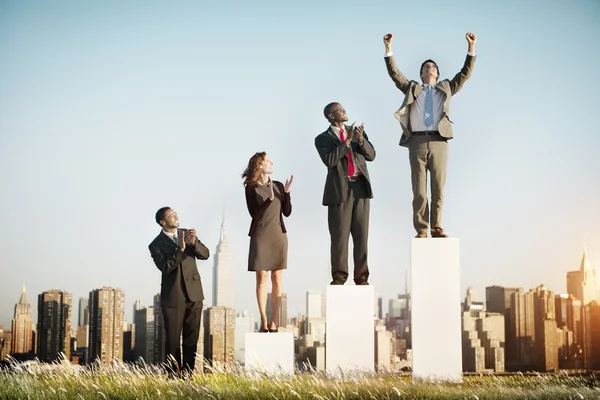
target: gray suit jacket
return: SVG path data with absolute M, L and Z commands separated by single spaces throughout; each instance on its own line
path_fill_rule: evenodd
M 394 57 L 385 57 L 385 61 L 388 73 L 396 85 L 405 95 L 402 105 L 394 115 L 399 122 L 403 131 L 399 145 L 406 146 L 412 134 L 410 127 L 410 107 L 421 93 L 423 89 L 422 84 L 413 80 L 409 81 L 407 79 L 397 67 Z M 441 135 L 447 139 L 453 139 L 452 122 L 449 118 L 450 102 L 451 97 L 459 91 L 463 85 L 471 76 L 476 56 L 467 55 L 463 68 L 450 80 L 446 79 L 437 83 L 436 88 L 442 91 L 444 95 L 443 114 L 437 128 Z
M 348 149 L 345 143 L 341 142 L 339 138 L 330 127 L 326 131 L 322 133 L 315 138 L 315 146 L 323 162 L 328 169 L 324 190 L 323 205 L 332 205 L 341 204 L 344 196 L 348 189 L 348 160 L 346 156 Z M 367 181 L 369 199 L 373 197 L 366 161 L 374 161 L 376 154 L 375 149 L 369 140 L 367 134 L 363 133 L 364 140 L 361 146 L 357 141 L 355 136 L 350 143 L 354 154 L 355 166 L 365 177 Z M 345 125 L 345 130 L 348 131 L 350 126 Z

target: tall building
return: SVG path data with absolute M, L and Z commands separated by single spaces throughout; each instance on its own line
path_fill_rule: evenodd
M 504 318 L 503 314 L 487 312 L 484 310 L 483 303 L 475 300 L 475 295 L 473 287 L 469 287 L 462 308 L 462 347 L 463 371 L 468 372 L 505 372 L 505 345 Z
M 514 312 L 511 308 L 511 299 L 514 294 L 519 292 L 520 288 L 510 288 L 497 286 L 486 287 L 486 310 L 490 313 L 498 313 L 504 315 L 505 333 L 505 366 L 507 371 L 519 371 L 519 366 L 517 340 L 515 335 L 516 331 L 514 324 L 513 316 Z
M 535 342 L 535 328 L 534 297 L 533 292 L 525 292 L 520 287 L 516 293 L 512 293 L 511 298 L 510 316 L 511 320 L 511 330 L 507 336 L 515 339 L 515 353 L 511 356 L 515 357 L 511 360 L 513 371 L 526 371 L 535 370 L 537 358 Z
M 37 329 L 38 357 L 41 361 L 48 362 L 53 362 L 60 359 L 61 353 L 65 354 L 67 360 L 70 360 L 70 339 L 71 317 L 72 297 L 69 293 L 58 290 L 52 290 L 41 293 L 38 297 L 38 324 Z
M 164 363 L 166 359 L 165 355 L 166 341 L 166 336 L 161 303 L 160 294 L 156 294 L 153 298 L 154 322 L 155 322 L 154 333 L 155 342 L 154 346 L 156 363 Z M 202 352 L 199 349 L 198 352 Z
M 324 316 L 322 310 L 323 296 L 320 291 L 306 291 L 306 311 L 309 318 L 320 318 Z
M 592 363 L 594 358 L 591 352 L 592 347 L 591 322 L 591 308 L 587 306 L 598 299 L 598 279 L 596 271 L 592 267 L 587 255 L 585 243 L 579 269 L 575 271 L 571 271 L 567 273 L 567 293 L 581 302 L 580 307 L 581 330 L 575 335 L 575 339 L 580 347 L 583 364 L 583 368 L 589 368 L 590 363 Z
M 213 368 L 227 366 L 232 366 L 234 362 L 234 356 L 235 324 L 236 320 L 235 309 L 221 306 L 215 306 L 209 308 L 204 311 L 204 356 L 207 361 Z
M 246 333 L 250 333 L 254 332 L 254 327 L 255 321 L 254 314 L 249 313 L 246 309 L 242 313 L 238 313 L 236 317 L 234 335 L 234 358 L 237 363 L 244 365 L 245 361 L 245 337 Z
M 213 306 L 222 306 L 232 308 L 234 308 L 234 290 L 233 267 L 232 256 L 229 244 L 226 238 L 225 232 L 224 219 L 222 220 L 221 228 L 220 239 L 216 249 L 216 253 L 214 257 L 213 282 Z
M 279 322 L 279 326 L 286 326 L 288 321 L 288 311 L 287 294 L 283 292 L 280 299 Z M 267 322 L 272 321 L 272 304 L 271 293 L 268 293 L 267 296 L 266 308 Z
M 579 270 L 567 272 L 567 292 L 581 301 L 581 305 L 585 306 L 593 301 L 598 300 L 598 286 L 597 273 L 592 267 L 590 261 L 588 260 L 586 247 L 584 244 L 584 248 Z
M 153 306 L 136 310 L 134 315 L 135 335 L 134 340 L 135 344 L 134 351 L 134 359 L 137 360 L 141 358 L 148 364 L 158 364 L 157 353 L 155 349 L 156 340 L 157 336 L 155 330 L 156 328 L 155 313 Z
M 88 362 L 92 363 L 98 360 L 101 364 L 108 365 L 114 360 L 122 360 L 123 356 L 123 328 L 125 295 L 121 289 L 115 289 L 108 287 L 104 287 L 101 289 L 97 289 L 90 292 L 89 305 L 90 316 L 88 350 Z
M 553 292 L 547 289 L 543 284 L 534 289 L 535 336 L 536 352 L 538 357 L 536 370 L 549 372 L 558 370 L 558 335 L 557 324 L 555 318 L 555 297 Z
M 1 325 L 0 326 L 0 361 L 4 360 L 9 354 L 11 349 L 11 340 L 12 336 L 11 331 L 5 330 L 3 329 Z
M 10 346 L 10 354 L 17 359 L 24 358 L 19 355 L 33 354 L 34 350 L 33 333 L 33 324 L 31 310 L 31 306 L 27 299 L 25 286 L 23 284 L 21 296 L 15 307 L 14 316 L 12 323 Z
M 89 299 L 82 297 L 79 300 L 78 321 L 78 326 L 88 325 L 89 321 L 88 307 L 88 303 Z

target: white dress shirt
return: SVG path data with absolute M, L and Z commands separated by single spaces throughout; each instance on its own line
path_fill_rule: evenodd
M 423 90 L 414 103 L 410 105 L 410 123 L 412 132 L 419 131 L 434 130 L 438 130 L 438 125 L 441 119 L 443 113 L 444 93 L 440 90 L 427 84 L 423 84 Z M 425 100 L 427 88 L 432 88 L 433 92 L 433 121 L 432 125 L 428 126 L 425 123 L 424 112 L 425 114 Z M 393 52 L 386 52 L 385 57 L 393 56 Z M 475 53 L 468 52 L 468 55 L 475 56 Z
M 176 233 L 171 233 L 164 230 L 163 229 L 163 233 L 169 237 L 171 239 L 178 245 L 179 243 L 177 235 L 176 236 L 177 231 L 174 232 Z

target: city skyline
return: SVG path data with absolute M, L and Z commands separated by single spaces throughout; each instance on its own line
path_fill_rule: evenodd
M 485 293 L 487 288 L 492 287 L 509 287 L 520 288 L 526 290 L 533 289 L 542 286 L 546 287 L 558 295 L 563 295 L 567 294 L 569 290 L 567 288 L 571 273 L 586 270 L 585 276 L 592 275 L 586 271 L 590 270 L 596 278 L 595 289 L 594 293 L 585 294 L 590 298 L 594 297 L 600 300 L 600 275 L 589 260 L 586 246 L 584 242 L 580 262 L 564 274 L 565 290 L 561 291 L 539 282 L 531 286 L 490 284 L 482 290 L 478 290 L 472 286 L 468 285 L 465 289 L 468 293 Z M 305 304 L 303 310 L 297 313 L 288 313 L 288 319 L 311 314 L 311 306 L 309 306 L 309 299 L 316 295 L 319 300 L 319 303 L 316 308 L 312 307 L 319 318 L 324 314 L 324 300 L 322 297 L 326 291 L 314 290 L 308 290 L 302 293 L 302 298 L 298 301 Z M 380 298 L 389 302 L 383 301 L 383 303 L 388 305 L 386 314 L 386 308 L 382 307 L 382 314 L 385 315 L 392 312 L 389 308 L 393 300 L 402 299 L 410 295 L 409 285 L 405 285 L 402 292 L 397 293 L 391 297 L 385 297 L 376 292 L 376 297 L 375 301 Z M 144 308 L 156 306 L 156 294 L 153 295 L 149 306 L 144 306 L 146 303 L 144 299 L 128 300 L 127 292 L 121 288 L 113 288 L 122 291 L 125 298 L 125 305 L 124 310 L 128 309 L 127 304 L 133 305 L 133 311 L 138 307 Z M 82 314 L 80 308 L 83 303 L 81 297 L 78 303 L 78 308 L 71 313 L 71 323 L 77 324 Z M 15 310 L 22 301 L 26 300 L 26 285 L 22 285 L 22 291 L 18 301 L 14 302 L 12 306 Z M 258 308 L 255 303 L 253 305 L 256 309 L 249 307 L 241 309 L 235 308 L 235 313 L 241 313 L 245 311 L 251 314 L 257 314 Z M 37 311 L 34 304 L 27 304 L 33 315 L 37 315 Z M 134 313 L 131 314 L 131 319 L 127 319 L 127 313 L 125 313 L 125 321 L 133 324 Z M 215 306 L 205 301 L 203 308 L 206 309 Z M 43 292 L 55 291 L 60 289 L 49 289 Z M 0 321 L 0 325 L 7 329 L 9 328 Z M 483 301 L 484 308 L 488 308 L 485 301 Z M 223 224 L 221 231 L 223 235 Z M 0 303 L 0 314 L 2 306 Z M 71 295 L 68 291 L 63 291 Z
M 133 321 L 131 304 L 139 298 L 147 305 L 160 288 L 160 273 L 151 260 L 148 245 L 160 230 L 153 217 L 162 205 L 177 210 L 183 228 L 196 228 L 200 240 L 211 250 L 211 259 L 198 263 L 208 306 L 212 301 L 213 261 L 224 209 L 234 272 L 235 309 L 256 312 L 254 277 L 247 269 L 249 215 L 245 203 L 241 174 L 253 152 L 265 150 L 274 162 L 274 179 L 283 181 L 293 173 L 292 214 L 286 221 L 289 245 L 288 268 L 283 274 L 283 289 L 288 295 L 290 316 L 302 313 L 305 291 L 326 289 L 330 272 L 327 209 L 321 204 L 326 171 L 314 147 L 314 138 L 328 127 L 321 110 L 329 101 L 339 101 L 348 111 L 350 122 L 363 123 L 378 156 L 369 167 L 374 197 L 371 203 L 369 250 L 370 281 L 379 295 L 389 299 L 402 292 L 412 230 L 410 175 L 407 150 L 398 146 L 400 128 L 393 115 L 402 100 L 385 70 L 383 34 L 394 33 L 397 64 L 409 79 L 418 79 L 418 67 L 429 57 L 438 63 L 442 78 L 452 77 L 462 65 L 467 49 L 465 32 L 477 34 L 477 58 L 471 78 L 452 101 L 453 138 L 451 142 L 443 222 L 447 233 L 460 239 L 461 291 L 472 285 L 479 294 L 489 285 L 530 288 L 543 284 L 558 292 L 566 292 L 564 275 L 580 263 L 584 235 L 591 265 L 600 269 L 600 136 L 588 124 L 600 104 L 599 81 L 585 71 L 600 63 L 600 2 L 587 0 L 571 3 L 509 0 L 500 4 L 471 4 L 459 13 L 442 0 L 430 1 L 430 29 L 423 33 L 421 18 L 404 18 L 400 15 L 423 15 L 419 4 L 349 2 L 343 7 L 309 1 L 273 7 L 257 3 L 214 3 L 183 1 L 176 5 L 116 2 L 51 4 L 36 0 L 29 2 L 3 2 L 0 6 L 0 179 L 0 268 L 6 278 L 0 280 L 0 323 L 7 329 L 23 284 L 35 295 L 55 288 L 78 299 L 103 286 L 121 288 L 126 294 L 126 320 Z M 564 101 L 563 83 L 585 81 L 576 101 Z M 340 26 L 331 25 L 332 15 L 349 22 Z

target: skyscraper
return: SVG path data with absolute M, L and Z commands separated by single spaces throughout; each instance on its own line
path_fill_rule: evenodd
M 125 299 L 124 292 L 120 289 L 115 289 L 108 287 L 91 291 L 89 302 L 90 311 L 88 362 L 94 362 L 98 359 L 101 364 L 108 365 L 114 360 L 122 360 L 123 354 L 123 335 L 124 305 Z
M 234 352 L 235 310 L 228 307 L 217 306 L 211 307 L 204 311 L 204 356 L 209 363 L 213 367 L 231 366 L 234 362 Z
M 594 300 L 598 300 L 597 273 L 592 267 L 590 261 L 588 260 L 586 247 L 585 244 L 579 270 L 567 272 L 567 290 L 568 294 L 572 295 L 581 301 L 582 308 Z
M 88 325 L 89 321 L 88 312 L 88 303 L 89 299 L 81 297 L 79 300 L 78 321 L 78 326 Z
M 214 257 L 213 282 L 213 306 L 221 306 L 234 308 L 234 291 L 233 268 L 232 257 L 230 247 L 228 242 L 226 239 L 224 222 L 224 218 L 221 227 L 220 239 L 216 249 L 216 253 Z
M 518 354 L 515 323 L 513 319 L 514 313 L 511 307 L 511 299 L 514 294 L 519 292 L 519 288 L 510 288 L 497 286 L 486 287 L 486 311 L 492 313 L 499 313 L 504 315 L 505 333 L 505 366 L 508 371 L 515 371 L 519 370 L 518 363 Z
M 67 360 L 70 360 L 70 337 L 71 317 L 72 297 L 70 293 L 58 290 L 52 290 L 41 293 L 38 297 L 38 323 L 37 330 L 38 352 L 38 357 L 41 361 L 50 362 L 59 360 L 61 353 L 65 354 Z
M 142 358 L 147 364 L 155 364 L 159 361 L 156 358 L 155 346 L 156 342 L 155 333 L 155 311 L 153 307 L 137 309 L 134 314 L 135 336 L 135 345 L 134 350 L 135 356 L 135 360 Z
M 283 292 L 280 299 L 279 322 L 279 326 L 285 327 L 287 325 L 288 317 L 288 313 L 287 294 Z M 272 305 L 271 293 L 267 293 L 266 312 L 268 322 L 272 320 L 271 303 Z
M 25 285 L 23 285 L 21 295 L 19 300 L 15 306 L 14 317 L 12 321 L 11 339 L 10 343 L 11 343 L 10 353 L 17 358 L 21 355 L 29 353 L 33 353 L 33 342 L 32 338 L 33 332 L 33 325 L 31 311 L 31 306 L 27 299 Z

